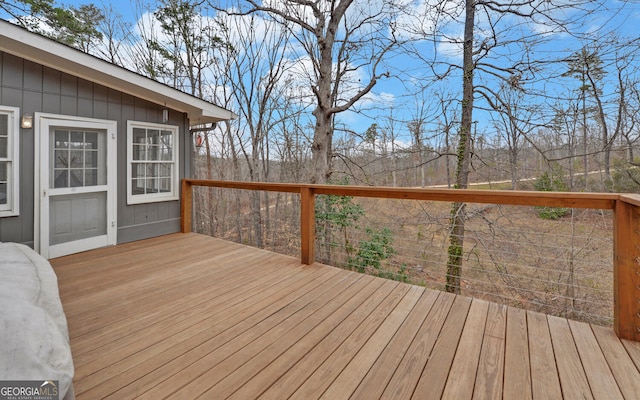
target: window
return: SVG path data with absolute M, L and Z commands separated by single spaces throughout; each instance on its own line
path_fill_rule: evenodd
M 128 121 L 127 128 L 127 148 L 128 172 L 127 176 L 128 204 L 133 204 L 174 200 L 178 200 L 178 127 L 147 123 Z
M 18 149 L 19 127 L 18 123 L 19 115 L 19 108 L 0 106 L 0 217 L 9 216 L 15 216 L 19 214 L 19 192 Z

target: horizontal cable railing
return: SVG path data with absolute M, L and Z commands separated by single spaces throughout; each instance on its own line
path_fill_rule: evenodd
M 183 183 L 182 230 L 188 232 L 192 230 L 291 255 L 299 254 L 302 262 L 309 265 L 315 261 L 442 290 L 447 277 L 447 254 L 449 243 L 451 202 L 467 202 L 462 270 L 459 290 L 463 294 L 555 315 L 613 326 L 620 337 L 640 341 L 640 271 L 639 196 L 614 194 L 394 188 L 218 181 L 184 179 Z M 556 219 L 539 217 L 548 209 L 561 211 L 563 216 Z

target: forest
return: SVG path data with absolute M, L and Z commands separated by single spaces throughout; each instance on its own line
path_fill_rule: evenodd
M 50 0 L 0 1 L 1 17 L 86 52 L 233 111 L 239 118 L 216 125 L 194 127 L 195 177 L 203 179 L 431 188 L 606 192 L 640 192 L 640 37 L 635 28 L 640 21 L 640 4 L 630 0 L 374 0 L 164 0 L 63 6 Z M 605 324 L 611 321 L 611 214 L 597 210 L 547 209 L 456 203 L 399 202 L 329 196 L 316 201 L 318 261 L 377 275 Z M 299 224 L 298 198 L 291 195 L 209 189 L 196 194 L 196 229 L 200 232 L 296 255 Z

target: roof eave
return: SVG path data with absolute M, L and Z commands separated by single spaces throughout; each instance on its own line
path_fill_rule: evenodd
M 238 116 L 230 111 L 135 73 L 42 36 L 31 32 L 5 21 L 0 20 L 0 50 L 5 52 L 72 75 L 178 111 L 187 113 L 191 125 L 234 119 Z

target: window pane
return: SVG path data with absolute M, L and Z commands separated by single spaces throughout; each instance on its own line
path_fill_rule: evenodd
M 171 190 L 171 178 L 160 178 L 158 179 L 159 183 L 159 191 L 162 192 L 170 192 Z
M 0 204 L 4 205 L 7 204 L 8 200 L 7 198 L 8 192 L 8 187 L 7 183 L 0 183 Z
M 8 162 L 0 162 L 0 182 L 7 182 L 8 178 Z
M 171 178 L 172 164 L 166 163 L 161 163 L 163 164 L 159 164 L 159 172 L 158 176 L 167 178 L 167 177 Z
M 153 145 L 149 145 L 147 148 L 147 152 L 146 157 L 147 155 L 147 160 L 154 161 L 158 160 L 159 158 L 158 159 L 159 146 Z
M 143 144 L 146 143 L 146 131 L 145 129 L 137 128 L 133 128 L 133 143 Z
M 158 175 L 158 164 L 147 164 L 146 172 L 146 176 L 149 177 L 157 177 Z
M 0 114 L 0 136 L 8 136 L 9 122 L 9 116 L 6 114 Z
M 157 180 L 154 178 L 149 178 L 145 181 L 147 182 L 146 187 L 146 193 L 157 193 L 158 191 L 156 184 L 157 186 Z
M 144 168 L 145 170 L 145 164 L 133 164 L 131 169 L 132 171 L 132 178 L 135 179 L 142 177 L 146 176 L 145 175 Z
M 133 144 L 133 160 L 146 160 L 146 145 Z
M 163 140 L 162 148 L 161 146 L 160 153 L 160 160 L 170 161 L 173 158 L 172 143 L 171 137 L 168 137 Z
M 132 179 L 132 190 L 134 195 L 144 194 L 144 180 L 138 179 Z
M 156 145 L 160 144 L 160 132 L 159 130 L 150 129 L 147 131 L 148 143 L 152 144 Z
M 8 156 L 8 139 L 9 138 L 0 136 L 0 158 L 7 158 Z
M 160 160 L 165 161 L 171 161 L 172 159 L 172 149 L 170 148 L 163 148 L 161 152 L 160 159 Z

